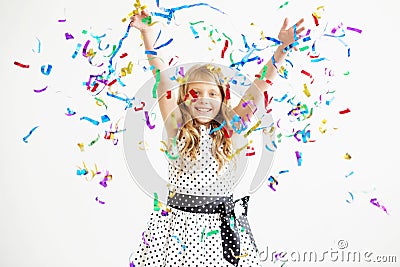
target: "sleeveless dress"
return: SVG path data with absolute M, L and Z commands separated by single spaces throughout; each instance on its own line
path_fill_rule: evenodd
M 206 126 L 201 125 L 200 130 L 201 134 L 200 141 L 200 151 L 195 162 L 190 161 L 189 157 L 182 156 L 169 162 L 169 182 L 175 185 L 175 202 L 181 203 L 187 211 L 169 206 L 162 210 L 152 212 L 146 229 L 142 235 L 142 239 L 136 252 L 131 255 L 130 260 L 131 267 L 145 266 L 158 267 L 204 267 L 261 266 L 256 245 L 248 225 L 246 225 L 247 218 L 238 215 L 244 211 L 240 205 L 235 205 L 236 218 L 234 223 L 240 240 L 240 255 L 235 255 L 239 263 L 233 264 L 227 261 L 224 257 L 221 222 L 221 215 L 217 213 L 211 213 L 205 208 L 208 203 L 204 203 L 200 208 L 200 212 L 191 212 L 191 202 L 201 204 L 210 200 L 232 196 L 233 187 L 235 183 L 234 176 L 234 164 L 232 160 L 217 174 L 218 164 L 211 153 L 212 139 Z M 185 139 L 178 143 L 178 147 L 184 144 Z M 202 206 L 205 212 L 201 211 Z

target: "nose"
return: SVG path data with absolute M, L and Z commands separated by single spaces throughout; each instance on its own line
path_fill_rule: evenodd
M 208 96 L 203 95 L 199 95 L 195 101 L 196 101 L 203 104 L 204 103 L 208 103 L 210 99 L 209 98 Z

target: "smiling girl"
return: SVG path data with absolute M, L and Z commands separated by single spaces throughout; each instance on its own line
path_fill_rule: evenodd
M 175 152 L 178 156 L 169 161 L 169 182 L 173 185 L 167 203 L 168 213 L 152 212 L 148 227 L 143 235 L 143 241 L 133 258 L 133 266 L 150 266 L 154 267 L 179 266 L 191 267 L 198 266 L 261 266 L 256 245 L 247 220 L 247 210 L 248 196 L 238 200 L 233 200 L 232 192 L 235 182 L 232 138 L 240 133 L 240 118 L 248 118 L 252 116 L 257 105 L 263 101 L 263 96 L 269 84 L 260 79 L 255 79 L 235 108 L 231 108 L 227 94 L 227 81 L 219 68 L 211 64 L 201 64 L 192 66 L 181 80 L 177 96 L 167 97 L 167 93 L 174 85 L 166 73 L 167 66 L 161 57 L 148 54 L 149 62 L 154 66 L 153 75 L 159 75 L 160 80 L 157 90 L 158 102 L 169 140 L 177 143 Z M 295 36 L 304 30 L 302 19 L 288 29 L 288 19 L 285 19 L 278 36 L 282 44 L 276 50 L 272 58 L 260 72 L 266 80 L 271 81 L 276 77 L 277 73 L 274 65 L 281 63 L 288 52 L 284 48 L 294 42 Z M 142 21 L 150 15 L 146 10 L 131 18 L 131 26 L 137 28 L 142 34 L 146 50 L 154 50 L 153 45 L 156 39 L 156 30 Z M 246 105 L 250 98 L 255 105 Z M 241 207 L 241 211 L 235 206 Z

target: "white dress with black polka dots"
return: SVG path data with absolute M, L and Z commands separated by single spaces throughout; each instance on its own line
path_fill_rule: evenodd
M 221 222 L 219 213 L 210 214 L 206 213 L 193 213 L 180 210 L 171 207 L 171 212 L 153 211 L 150 217 L 147 228 L 144 232 L 138 249 L 131 257 L 131 266 L 168 267 L 231 267 L 234 266 L 224 259 L 222 245 L 220 228 Z M 205 196 L 231 196 L 235 182 L 232 176 L 234 163 L 227 164 L 217 175 L 218 164 L 211 153 L 212 140 L 205 126 L 201 126 L 200 154 L 196 162 L 191 162 L 188 157 L 181 157 L 169 163 L 169 175 L 170 183 L 176 185 L 176 193 L 192 195 L 199 201 Z M 240 247 L 241 255 L 238 266 L 261 266 L 256 247 L 249 235 L 239 223 Z

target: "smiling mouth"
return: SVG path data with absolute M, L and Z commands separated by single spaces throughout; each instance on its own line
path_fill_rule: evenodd
M 207 113 L 211 111 L 213 109 L 207 108 L 196 108 L 198 107 L 195 108 L 198 112 L 203 113 Z

